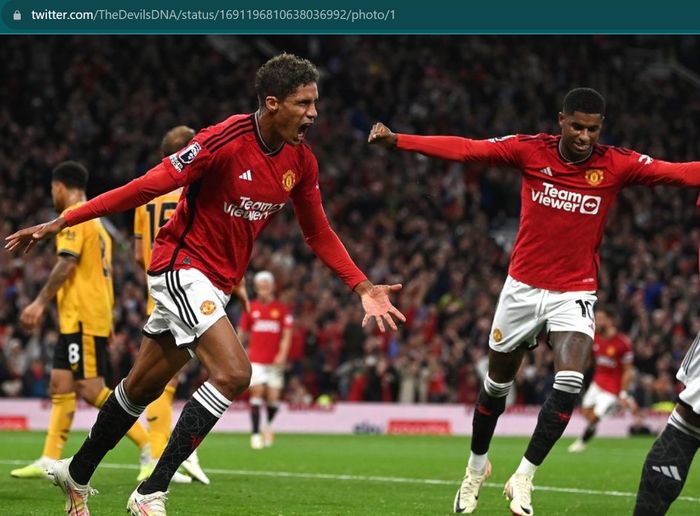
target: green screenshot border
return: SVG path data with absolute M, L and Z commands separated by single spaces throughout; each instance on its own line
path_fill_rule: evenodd
M 560 2 L 549 0 L 484 2 L 435 0 L 427 2 L 370 2 L 365 0 L 332 2 L 325 8 L 321 2 L 290 3 L 277 0 L 238 1 L 201 0 L 197 2 L 173 1 L 169 2 L 124 0 L 120 2 L 73 0 L 10 0 L 1 2 L 0 34 L 268 34 L 273 35 L 296 34 L 626 34 L 700 34 L 700 4 L 670 0 L 663 2 L 615 2 L 594 0 L 580 4 Z

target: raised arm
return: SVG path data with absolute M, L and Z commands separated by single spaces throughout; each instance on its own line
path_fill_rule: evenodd
M 478 140 L 454 136 L 424 136 L 395 133 L 382 123 L 375 123 L 371 130 L 368 139 L 369 144 L 376 144 L 385 148 L 396 148 L 401 150 L 417 152 L 432 157 L 455 161 L 485 161 L 515 166 L 518 166 L 518 158 L 514 143 L 518 140 L 513 136 L 483 140 Z
M 669 162 L 661 160 L 656 160 L 646 155 L 634 153 L 631 155 L 633 164 L 630 169 L 628 180 L 631 183 L 637 183 L 650 186 L 657 185 L 671 185 L 693 187 L 700 187 L 700 161 L 688 162 Z
M 24 247 L 26 252 L 39 240 L 53 236 L 68 226 L 73 226 L 98 217 L 132 209 L 148 202 L 154 198 L 181 186 L 177 184 L 162 162 L 145 174 L 122 186 L 104 193 L 67 212 L 55 219 L 46 223 L 23 229 L 7 237 L 5 248 L 11 251 L 15 249 Z
M 104 193 L 94 198 L 75 209 L 65 213 L 66 224 L 72 226 L 91 219 L 136 208 L 147 203 L 157 197 L 175 189 L 180 186 L 165 164 L 161 162 L 145 174 L 120 187 Z

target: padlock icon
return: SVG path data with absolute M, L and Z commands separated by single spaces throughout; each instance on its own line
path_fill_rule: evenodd
M 15 10 L 13 14 L 13 20 L 16 21 L 20 21 L 22 20 L 22 16 L 20 11 L 19 10 Z

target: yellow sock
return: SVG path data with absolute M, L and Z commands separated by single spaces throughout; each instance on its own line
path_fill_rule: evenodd
M 149 442 L 148 435 L 146 431 L 141 424 L 137 421 L 125 435 L 136 444 L 139 449 L 143 448 Z M 112 392 L 108 387 L 104 387 L 98 395 L 95 401 L 95 405 L 98 409 L 102 407 Z
M 104 405 L 110 395 L 114 391 L 107 387 L 103 387 L 102 389 L 96 398 L 94 404 L 95 407 L 99 409 Z
M 70 432 L 74 415 L 76 408 L 76 395 L 73 391 L 72 393 L 52 395 L 51 400 L 52 404 L 51 409 L 50 420 L 45 441 L 44 449 L 42 455 L 54 459 L 60 459 L 62 454 L 62 450 Z
M 176 388 L 167 384 L 162 395 L 157 399 L 147 406 L 146 412 L 148 424 L 148 432 L 151 445 L 151 451 L 154 459 L 159 459 L 164 450 L 170 435 L 172 422 L 172 406 Z

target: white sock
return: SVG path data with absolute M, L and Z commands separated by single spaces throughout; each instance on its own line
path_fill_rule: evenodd
M 538 466 L 535 465 L 528 460 L 524 457 L 523 457 L 520 464 L 516 470 L 516 474 L 525 474 L 529 476 L 534 476 Z
M 478 471 L 482 471 L 485 470 L 487 462 L 487 454 L 480 455 L 472 453 L 471 451 L 467 466 Z

